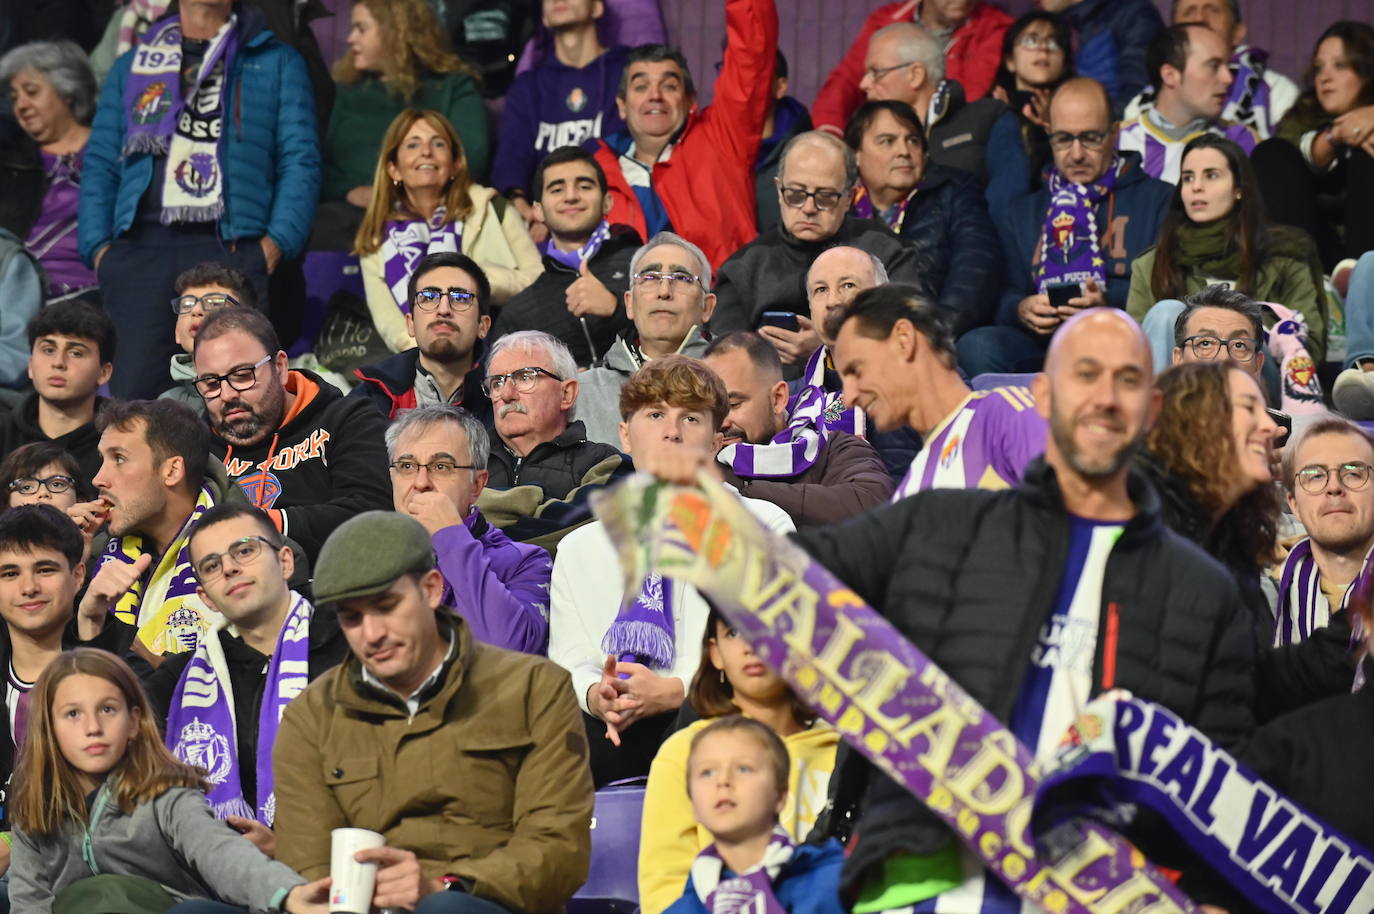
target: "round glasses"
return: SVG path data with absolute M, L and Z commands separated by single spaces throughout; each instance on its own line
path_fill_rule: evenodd
M 31 496 L 38 493 L 40 487 L 46 488 L 49 493 L 56 495 L 66 493 L 75 487 L 75 481 L 72 477 L 65 475 L 55 475 L 44 478 L 28 477 L 21 477 L 14 480 L 7 486 L 11 490 L 25 496 Z
M 1360 490 L 1368 484 L 1371 474 L 1371 466 L 1367 463 L 1355 461 L 1332 467 L 1314 464 L 1304 467 L 1295 473 L 1297 482 L 1304 491 L 1310 494 L 1320 494 L 1326 490 L 1331 474 L 1336 473 L 1341 486 L 1350 491 Z
M 1237 338 L 1225 340 L 1209 335 L 1196 335 L 1185 338 L 1183 342 L 1190 347 L 1195 357 L 1204 360 L 1215 359 L 1224 349 L 1229 351 L 1229 359 L 1238 362 L 1250 362 L 1258 351 L 1259 340 L 1249 338 Z
M 240 302 L 234 297 L 226 293 L 210 293 L 202 296 L 184 295 L 171 299 L 172 312 L 177 315 L 189 313 L 195 309 L 197 305 L 201 305 L 202 311 L 207 312 L 226 306 L 239 306 Z
M 269 355 L 250 366 L 240 366 L 223 375 L 207 375 L 196 378 L 193 383 L 198 391 L 204 399 L 212 399 L 220 396 L 223 384 L 227 383 L 235 391 L 242 392 L 253 388 L 257 382 L 256 370 L 271 360 L 273 356 Z
M 236 567 L 241 568 L 258 560 L 266 546 L 275 550 L 278 546 L 261 536 L 249 536 L 231 543 L 224 553 L 211 553 L 195 564 L 195 572 L 198 579 L 203 582 L 209 582 L 221 576 L 224 571 L 224 563 L 226 559 L 232 560 Z
M 519 368 L 511 373 L 491 375 L 486 377 L 481 383 L 481 388 L 488 397 L 493 397 L 503 389 L 507 383 L 512 383 L 516 391 L 523 393 L 529 393 L 534 390 L 541 376 L 546 376 L 557 381 L 564 380 L 555 374 L 539 367 L 532 367 Z

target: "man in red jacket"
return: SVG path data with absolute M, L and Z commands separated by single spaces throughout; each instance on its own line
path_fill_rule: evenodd
M 646 45 L 630 50 L 616 101 L 627 131 L 595 142 L 595 155 L 607 176 L 612 204 L 607 220 L 634 226 L 644 239 L 669 229 L 702 247 L 714 269 L 740 247 L 757 236 L 753 171 L 770 102 L 776 58 L 778 22 L 775 0 L 726 0 L 727 45 L 710 107 L 698 110 L 694 84 L 682 53 L 662 45 Z
M 860 33 L 842 60 L 831 72 L 821 89 L 812 108 L 812 117 L 815 127 L 840 135 L 850 116 L 866 98 L 860 84 L 865 74 L 865 57 L 871 35 L 885 26 L 901 22 L 917 22 L 945 45 L 946 77 L 960 83 L 969 102 L 979 99 L 990 91 L 1000 63 L 1002 39 L 1013 18 L 999 9 L 977 0 L 905 0 L 881 6 L 868 16 Z

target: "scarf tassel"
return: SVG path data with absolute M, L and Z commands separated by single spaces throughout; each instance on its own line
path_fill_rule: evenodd
M 157 156 L 162 156 L 167 154 L 169 147 L 168 137 L 149 133 L 138 133 L 128 137 L 121 153 L 122 158 L 140 154 L 149 154 Z
M 169 225 L 175 223 L 213 222 L 220 219 L 224 211 L 224 205 L 222 198 L 211 205 L 202 207 L 186 206 L 175 206 L 164 208 L 160 215 L 160 220 L 163 225 Z
M 602 640 L 602 651 L 617 655 L 632 654 L 644 661 L 648 667 L 669 668 L 674 660 L 674 643 L 664 628 L 651 622 L 634 620 L 618 620 L 610 626 Z

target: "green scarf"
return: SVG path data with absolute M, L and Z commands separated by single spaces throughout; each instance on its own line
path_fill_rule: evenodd
M 1179 265 L 1189 272 L 1198 272 L 1205 276 L 1236 281 L 1239 277 L 1241 267 L 1239 247 L 1233 244 L 1230 229 L 1230 220 L 1224 218 L 1200 225 L 1190 221 L 1180 226 L 1177 233 Z

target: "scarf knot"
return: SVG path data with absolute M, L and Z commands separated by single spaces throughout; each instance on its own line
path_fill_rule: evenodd
M 610 225 L 604 218 L 593 232 L 585 244 L 573 251 L 565 251 L 558 248 L 551 234 L 539 247 L 541 254 L 549 257 L 575 271 L 580 271 L 582 264 L 593 258 L 605 241 L 609 238 Z
M 795 846 L 785 830 L 776 826 L 760 863 L 743 873 L 726 875 L 724 862 L 714 842 L 699 853 L 691 867 L 691 879 L 696 894 L 710 914 L 787 914 L 774 890 L 774 884 L 795 852 Z

